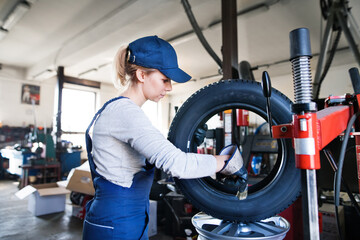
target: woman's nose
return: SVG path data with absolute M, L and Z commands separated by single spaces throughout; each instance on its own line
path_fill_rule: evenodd
M 172 85 L 170 80 L 166 85 L 166 91 L 171 91 L 172 89 Z

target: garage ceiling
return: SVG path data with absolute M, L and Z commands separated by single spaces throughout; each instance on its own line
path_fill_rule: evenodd
M 180 0 L 28 0 L 30 8 L 25 14 L 7 33 L 0 42 L 0 62 L 4 67 L 9 66 L 18 67 L 24 70 L 25 78 L 29 80 L 41 80 L 45 74 L 59 66 L 64 66 L 66 75 L 104 82 L 111 82 L 112 59 L 119 47 L 132 41 L 137 38 L 148 35 L 156 35 L 171 42 L 178 54 L 180 66 L 196 79 L 207 77 L 218 73 L 217 65 L 204 49 L 193 32 Z M 306 27 L 310 29 L 313 54 L 319 52 L 321 29 L 326 26 L 321 17 L 319 0 L 237 0 L 237 8 L 238 12 L 260 3 L 265 3 L 268 7 L 262 7 L 248 13 L 238 16 L 238 43 L 239 61 L 248 60 L 252 66 L 271 64 L 288 59 L 289 55 L 288 35 L 291 30 L 301 27 Z M 221 18 L 221 0 L 189 0 L 193 12 L 209 43 L 217 54 L 221 57 L 221 46 L 222 40 L 220 23 L 216 24 Z M 2 25 L 9 11 L 14 4 L 22 1 L 8 0 L 0 0 L 0 24 Z M 356 20 L 360 24 L 360 1 L 352 0 L 349 5 Z M 334 64 L 343 64 L 354 61 L 348 49 L 349 54 L 342 55 Z M 339 47 L 347 47 L 347 43 L 343 38 Z M 285 74 L 280 66 L 275 74 Z

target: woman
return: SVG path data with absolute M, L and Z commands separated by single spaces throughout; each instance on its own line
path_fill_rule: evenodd
M 140 107 L 148 100 L 157 102 L 172 90 L 171 80 L 178 82 L 187 82 L 191 77 L 179 68 L 175 51 L 169 43 L 155 36 L 150 36 L 139 39 L 120 49 L 115 58 L 115 66 L 118 80 L 120 84 L 127 87 L 120 97 L 108 101 L 96 114 L 86 133 L 88 155 L 94 186 L 96 191 L 93 200 L 88 203 L 86 209 L 86 217 L 84 222 L 83 239 L 148 239 L 147 234 L 149 199 L 149 194 L 153 179 L 153 168 L 149 166 L 152 164 L 175 177 L 184 178 L 198 178 L 213 175 L 216 171 L 231 175 L 242 167 L 242 159 L 236 147 L 222 155 L 215 156 L 190 153 L 185 153 L 175 147 L 153 126 Z M 89 131 L 93 124 L 93 138 L 89 137 Z

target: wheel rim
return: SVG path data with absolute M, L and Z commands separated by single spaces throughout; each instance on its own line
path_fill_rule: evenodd
M 262 108 L 246 104 L 240 103 L 227 103 L 219 106 L 206 112 L 194 123 L 187 140 L 187 152 L 197 152 L 190 147 L 193 146 L 192 142 L 193 136 L 195 131 L 202 122 L 207 121 L 214 115 L 227 109 L 244 109 L 252 112 L 260 117 L 265 121 L 266 113 Z M 261 191 L 272 185 L 279 175 L 283 169 L 284 163 L 286 156 L 285 146 L 284 140 L 277 140 L 278 150 L 277 158 L 276 163 L 273 167 L 268 175 L 254 185 L 250 186 L 248 190 L 249 197 L 256 197 L 256 193 Z M 213 192 L 214 190 L 221 194 L 228 194 L 232 195 L 236 194 L 237 189 L 232 186 L 219 181 L 218 177 L 214 179 L 210 177 L 206 177 L 198 180 L 203 185 L 206 190 Z M 273 118 L 273 123 L 274 125 L 278 124 L 278 120 Z
M 215 218 L 201 212 L 192 217 L 192 223 L 199 234 L 201 238 L 198 239 L 227 240 L 246 240 L 244 239 L 258 240 L 283 239 L 290 228 L 290 224 L 284 218 L 277 216 L 265 219 L 261 221 L 250 223 L 241 223 L 225 221 Z

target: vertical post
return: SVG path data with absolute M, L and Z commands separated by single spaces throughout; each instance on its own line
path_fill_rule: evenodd
M 356 95 L 357 101 L 357 108 L 360 108 L 360 76 L 359 71 L 358 69 L 354 67 L 349 70 L 349 72 L 353 88 Z M 357 174 L 357 175 L 359 191 L 360 193 L 360 136 L 355 134 L 356 152 Z M 355 131 L 358 132 L 360 131 L 360 124 L 358 119 L 355 123 Z
M 239 77 L 238 68 L 238 58 L 237 35 L 237 12 L 236 0 L 222 0 L 222 41 L 223 47 L 222 45 L 223 61 L 223 79 L 235 79 Z
M 303 219 L 303 223 L 304 237 L 305 240 L 316 240 L 320 239 L 319 231 L 318 210 L 318 206 L 316 182 L 316 170 L 301 170 L 302 192 Z
M 63 66 L 59 66 L 58 68 L 57 75 L 58 81 L 57 85 L 58 89 L 58 105 L 56 121 L 56 157 L 59 162 L 62 162 L 60 161 L 61 147 L 61 138 L 62 132 L 61 125 L 61 121 L 62 101 L 62 93 L 64 81 L 64 68 Z
M 222 45 L 223 63 L 222 67 L 223 75 L 223 79 L 234 79 L 239 78 L 238 67 L 238 58 L 237 35 L 237 6 L 236 0 L 222 0 Z M 232 142 L 239 144 L 238 138 L 236 138 L 238 130 L 236 124 L 236 109 L 232 109 Z
M 356 147 L 356 155 L 357 171 L 357 175 L 359 191 L 360 193 L 360 136 L 356 135 L 355 137 Z
M 316 169 L 320 169 L 320 161 L 318 145 L 317 141 L 318 137 L 316 113 L 317 107 L 315 103 L 311 101 L 312 92 L 310 64 L 310 59 L 312 56 L 311 51 L 309 30 L 305 28 L 299 28 L 290 32 L 290 60 L 292 64 L 294 84 L 295 102 L 292 106 L 293 115 L 294 137 L 295 159 L 297 168 L 301 169 L 302 196 L 303 204 L 303 217 L 304 239 L 309 240 L 316 240 L 320 239 L 319 233 L 318 210 L 317 192 L 316 173 Z

